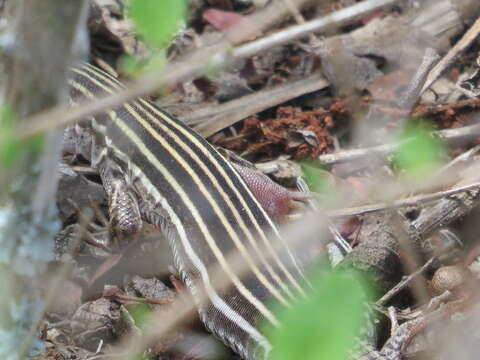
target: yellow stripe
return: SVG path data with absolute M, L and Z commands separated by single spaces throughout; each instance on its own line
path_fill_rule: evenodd
M 150 151 L 136 134 L 130 130 L 116 114 L 115 112 L 109 110 L 108 114 L 112 120 L 119 128 L 137 147 L 148 160 L 165 178 L 169 185 L 173 187 L 182 200 L 184 205 L 192 214 L 211 250 L 230 279 L 240 293 L 268 320 L 276 326 L 279 326 L 279 322 L 270 310 L 246 288 L 229 266 L 226 260 L 209 231 L 195 206 L 190 200 L 188 196 L 179 185 L 174 177 L 158 160 Z M 94 98 L 93 94 L 87 89 L 77 82 L 71 81 L 70 83 L 73 87 L 81 92 L 90 99 Z
M 243 220 L 239 215 L 236 208 L 231 202 L 216 179 L 205 167 L 203 163 L 198 157 L 183 141 L 183 140 L 174 134 L 169 134 L 176 142 L 181 145 L 182 149 L 188 153 L 194 158 L 217 188 L 240 224 L 244 232 L 255 250 L 261 255 L 260 259 L 266 267 L 270 274 L 291 297 L 293 296 L 284 283 L 278 277 L 264 257 L 256 241 L 246 226 Z M 246 209 L 249 218 L 255 226 L 256 230 L 260 233 L 263 240 L 267 248 L 281 270 L 282 270 L 289 280 L 301 294 L 305 295 L 304 291 L 279 258 L 277 253 L 268 239 L 263 230 L 256 220 L 245 200 L 238 191 L 230 178 L 221 166 L 216 167 L 242 204 L 243 208 Z M 201 150 L 206 156 L 211 158 L 213 163 L 217 162 L 210 153 L 210 151 L 217 151 L 213 147 L 208 149 L 185 129 L 170 118 L 158 110 L 146 101 L 142 99 L 137 100 L 150 109 L 178 130 Z M 90 69 L 99 77 L 113 85 L 117 85 L 121 88 L 123 85 L 108 74 L 104 74 L 94 67 L 90 65 Z M 167 132 L 170 130 L 149 113 L 146 109 L 145 112 L 150 120 Z M 264 213 L 265 218 L 269 221 L 272 229 L 276 231 L 276 227 L 270 221 L 269 217 Z M 286 249 L 288 248 L 282 237 L 276 232 L 277 237 L 282 241 Z M 246 186 L 245 189 L 250 195 L 253 201 L 257 201 Z M 96 81 L 97 86 L 101 86 L 105 91 L 111 91 Z M 233 173 L 238 177 L 237 171 L 228 164 L 231 168 Z M 263 213 L 263 208 L 257 203 L 259 208 Z M 239 178 L 239 182 L 243 184 L 243 180 Z M 83 74 L 85 77 L 89 74 Z M 136 105 L 141 108 L 140 104 Z M 300 269 L 297 270 L 302 273 Z
M 194 171 L 177 152 L 174 148 L 170 147 L 166 141 L 156 133 L 149 123 L 144 120 L 127 104 L 124 105 L 130 112 L 133 117 L 164 147 L 169 149 L 169 153 L 176 159 L 192 178 L 199 188 L 201 192 L 207 199 L 214 210 L 216 216 L 221 220 L 222 224 L 227 230 L 230 237 L 240 252 L 243 257 L 250 266 L 252 271 L 261 283 L 283 304 L 287 306 L 290 305 L 283 297 L 260 271 L 253 261 L 246 248 L 242 243 L 236 232 L 231 226 L 230 222 L 226 218 L 215 200 L 214 200 L 202 181 Z M 254 244 L 255 242 L 245 224 L 230 201 L 226 201 L 243 230 L 248 234 L 247 238 L 251 239 Z M 225 192 L 220 187 L 219 189 L 223 198 L 228 199 Z M 197 157 L 198 164 L 205 170 L 207 170 L 205 166 Z M 267 264 L 260 250 L 258 253 L 263 259 L 266 265 Z M 207 171 L 205 172 L 211 177 L 210 173 Z M 294 295 L 289 292 L 290 297 Z M 189 152 L 193 157 L 193 153 Z M 280 280 L 277 275 L 278 280 Z
M 188 196 L 176 181 L 174 176 L 164 167 L 145 145 L 121 120 L 113 111 L 108 113 L 114 122 L 137 147 L 145 157 L 149 160 L 150 164 L 154 165 L 157 169 L 165 178 L 169 185 L 173 187 L 182 200 L 187 209 L 191 212 L 210 248 L 226 273 L 239 292 L 251 303 L 255 306 L 264 317 L 277 326 L 279 325 L 278 321 L 273 314 L 267 309 L 263 303 L 259 300 L 244 286 L 230 267 L 209 231 L 207 227 L 194 204 L 190 200 Z
M 100 71 L 100 69 L 88 63 L 86 63 L 84 67 L 87 68 L 100 77 L 105 80 L 116 85 L 115 86 L 120 89 L 125 89 L 126 87 L 124 84 L 110 74 L 103 71 Z M 73 69 L 78 71 L 78 68 Z
M 279 258 L 277 253 L 265 233 L 261 228 L 245 200 L 239 193 L 229 176 L 225 172 L 225 171 L 221 166 L 217 166 L 217 168 L 230 187 L 235 193 L 241 202 L 243 207 L 257 230 L 260 234 L 268 251 L 279 267 L 282 270 L 289 280 L 301 294 L 305 295 L 305 294 L 302 288 L 285 266 Z M 186 132 L 184 128 L 178 125 L 164 114 L 156 109 L 147 102 L 142 99 L 139 99 L 143 105 L 148 107 L 158 115 L 162 116 L 162 118 L 177 129 L 198 147 L 203 145 L 193 136 L 187 132 Z M 264 214 L 265 218 L 270 222 L 271 228 L 275 230 L 277 228 L 270 221 L 269 216 L 264 211 L 261 205 L 257 201 L 251 193 L 249 189 L 245 186 L 245 190 L 251 195 L 252 200 L 256 202 L 259 208 Z M 239 179 L 240 183 L 243 183 L 243 179 L 241 179 L 236 170 L 232 168 L 231 165 L 226 162 L 227 166 L 231 167 L 232 171 Z M 275 231 L 275 233 L 282 243 L 285 249 L 288 249 L 287 244 L 284 242 L 282 237 Z M 255 249 L 260 253 L 262 253 L 254 239 L 253 240 Z M 203 147 L 204 153 L 211 157 L 207 150 L 216 151 L 215 149 L 206 149 Z M 161 123 L 153 117 L 152 117 L 157 124 Z M 302 273 L 300 268 L 298 272 Z M 189 153 L 194 154 L 191 151 Z M 214 158 L 213 161 L 217 161 Z
M 216 216 L 221 220 L 222 224 L 227 230 L 228 234 L 247 263 L 250 267 L 253 273 L 258 279 L 272 294 L 275 298 L 285 306 L 289 306 L 289 303 L 285 299 L 262 273 L 253 261 L 251 256 L 233 228 L 222 212 L 217 203 L 212 197 L 210 193 L 192 167 L 188 165 L 184 158 L 180 156 L 176 149 L 172 147 L 152 128 L 150 124 L 146 121 L 127 103 L 124 106 L 133 118 L 142 125 L 156 141 L 160 143 L 163 148 L 167 149 L 173 157 L 188 173 L 198 187 L 201 193 L 207 198 L 208 202 L 214 210 Z M 184 150 L 192 156 L 197 163 L 213 182 L 234 215 L 236 220 L 240 225 L 252 244 L 256 245 L 255 241 L 238 212 L 231 202 L 221 186 L 208 170 L 203 162 L 192 152 L 188 148 L 178 137 L 173 134 L 168 134 L 174 137 L 175 143 L 180 142 Z M 281 282 L 281 279 L 275 274 L 259 249 L 257 250 L 259 255 L 263 258 L 263 262 L 271 269 L 271 275 L 275 277 L 277 281 Z M 94 84 L 108 92 L 111 90 L 92 78 L 89 78 Z M 169 130 L 166 126 L 158 122 L 158 124 L 164 131 L 168 132 Z M 281 283 L 285 288 L 288 294 L 293 297 L 293 295 L 285 284 Z M 84 76 L 89 76 L 79 70 L 75 71 Z M 146 112 L 147 115 L 152 116 Z

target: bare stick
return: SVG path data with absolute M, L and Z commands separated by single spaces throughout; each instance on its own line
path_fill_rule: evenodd
M 397 315 L 395 308 L 396 307 L 391 306 L 389 307 L 388 308 L 388 316 L 391 322 L 391 326 L 390 335 L 393 336 L 393 335 L 398 328 L 399 327 Z
M 430 70 L 434 64 L 439 58 L 439 56 L 433 48 L 427 48 L 423 57 L 422 62 L 418 68 L 413 79 L 409 84 L 409 86 L 404 95 L 400 101 L 400 107 L 408 111 L 410 111 L 413 106 L 416 103 Z
M 437 178 L 448 172 L 452 173 L 451 172 L 451 169 L 462 163 L 466 163 L 466 162 L 471 160 L 479 151 L 480 153 L 480 143 L 472 148 L 456 157 L 448 163 L 446 164 L 436 171 L 433 177 Z
M 478 36 L 480 32 L 480 19 L 477 19 L 475 23 L 471 27 L 457 43 L 449 51 L 430 72 L 420 94 L 430 87 L 432 84 L 443 72 L 455 59 L 458 56 L 466 49 L 467 49 Z
M 323 154 L 318 157 L 318 159 L 321 163 L 329 165 L 355 160 L 371 156 L 385 156 L 397 150 L 399 146 L 409 141 L 408 138 L 405 142 L 401 142 L 381 145 L 367 148 L 346 150 L 330 154 Z M 448 142 L 451 142 L 459 140 L 474 138 L 480 134 L 480 124 L 476 124 L 459 128 L 441 130 L 432 132 L 430 134 Z
M 237 61 L 263 52 L 275 46 L 282 45 L 302 37 L 313 31 L 321 31 L 330 26 L 339 24 L 378 9 L 384 6 L 393 4 L 399 0 L 368 0 L 355 5 L 332 13 L 324 17 L 280 31 L 261 39 L 235 48 L 231 50 L 228 43 L 223 42 L 215 47 L 198 51 L 186 60 L 180 63 L 173 63 L 166 66 L 161 70 L 141 77 L 131 84 L 128 89 L 117 94 L 108 96 L 86 104 L 80 107 L 69 108 L 65 107 L 55 107 L 50 110 L 29 118 L 26 125 L 18 129 L 17 138 L 22 140 L 51 128 L 68 124 L 99 113 L 105 109 L 116 107 L 134 98 L 148 95 L 161 87 L 171 85 L 177 82 L 200 76 L 213 67 L 225 67 L 233 64 Z
M 428 269 L 436 258 L 432 257 L 421 267 L 417 270 L 409 275 L 404 277 L 401 281 L 385 294 L 375 303 L 379 306 L 384 306 L 391 299 L 408 285 L 414 278 L 422 273 Z
M 183 121 L 189 125 L 194 127 L 202 136 L 207 137 L 241 120 L 267 109 L 302 95 L 322 89 L 330 85 L 321 75 L 317 74 L 305 79 L 286 83 L 273 88 L 259 91 L 253 94 L 244 96 L 221 105 L 209 107 L 205 109 L 199 110 L 180 118 Z
M 332 211 L 328 212 L 328 217 L 345 217 L 357 215 L 361 215 L 373 212 L 396 208 L 413 206 L 433 201 L 463 192 L 469 191 L 480 187 L 480 182 L 470 184 L 458 187 L 448 190 L 434 193 L 415 196 L 393 201 L 389 203 L 382 203 L 367 205 Z
M 283 45 L 294 40 L 301 38 L 312 32 L 317 32 L 322 31 L 333 25 L 339 25 L 345 22 L 364 15 L 385 6 L 394 4 L 396 0 L 368 0 L 340 10 L 327 15 L 321 18 L 317 19 L 295 26 L 293 26 L 283 31 L 280 31 L 251 43 L 239 47 L 233 51 L 233 54 L 241 58 L 249 57 L 262 52 L 274 46 Z

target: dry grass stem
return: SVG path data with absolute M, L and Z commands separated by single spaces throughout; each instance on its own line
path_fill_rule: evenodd
M 451 65 L 456 58 L 471 45 L 473 41 L 477 38 L 480 32 L 480 19 L 477 19 L 467 32 L 461 38 L 436 65 L 430 72 L 420 94 L 429 88 L 433 83 L 443 72 L 447 67 Z
M 471 184 L 457 187 L 448 190 L 436 192 L 435 193 L 419 195 L 403 199 L 395 200 L 389 203 L 381 203 L 359 206 L 345 209 L 335 210 L 328 212 L 328 217 L 346 217 L 365 214 L 373 212 L 399 208 L 413 206 L 417 206 L 459 193 L 469 191 L 480 187 L 480 182 L 476 182 Z
M 386 156 L 397 150 L 399 146 L 404 145 L 410 141 L 408 139 L 403 142 L 384 144 L 367 148 L 363 148 L 344 150 L 329 154 L 323 154 L 318 157 L 318 160 L 325 165 L 330 165 L 367 158 L 373 156 Z M 453 128 L 435 131 L 431 132 L 431 136 L 434 136 L 447 142 L 447 143 L 461 141 L 466 141 L 474 138 L 480 134 L 480 124 L 475 124 L 458 128 Z
M 310 21 L 300 25 L 293 26 L 253 42 L 231 49 L 228 43 L 222 42 L 213 48 L 199 50 L 188 58 L 181 62 L 169 64 L 160 70 L 139 78 L 128 86 L 126 90 L 111 96 L 100 98 L 96 101 L 87 103 L 80 107 L 69 108 L 64 106 L 56 107 L 27 119 L 26 124 L 18 129 L 17 138 L 21 140 L 55 127 L 62 126 L 100 113 L 105 109 L 116 107 L 132 99 L 148 95 L 160 88 L 202 75 L 212 68 L 224 68 L 238 61 L 261 53 L 275 46 L 282 45 L 305 36 L 311 32 L 321 31 L 330 26 L 339 25 L 345 22 L 379 9 L 384 6 L 393 4 L 399 0 L 369 0 L 332 13 L 320 19 Z

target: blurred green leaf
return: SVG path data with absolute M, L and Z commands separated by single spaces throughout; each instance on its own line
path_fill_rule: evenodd
M 314 290 L 306 298 L 302 298 L 292 309 L 283 309 L 278 315 L 283 327 L 269 330 L 270 337 L 273 347 L 271 360 L 317 360 L 321 359 L 336 360 L 346 360 L 348 351 L 355 345 L 355 340 L 359 333 L 364 319 L 365 303 L 371 292 L 366 285 L 366 281 L 359 275 L 353 272 L 325 272 L 313 278 L 312 282 Z
M 180 22 L 184 19 L 186 8 L 185 1 L 181 0 L 130 0 L 129 5 L 129 13 L 136 26 L 137 32 L 151 45 L 155 47 L 161 47 L 166 45 L 179 26 Z
M 128 360 L 153 360 L 154 358 L 154 356 L 147 353 L 148 352 L 143 352 L 145 353 L 134 355 L 129 357 Z
M 400 136 L 399 140 L 401 144 L 393 158 L 394 164 L 399 168 L 406 171 L 406 175 L 410 177 L 421 177 L 426 175 L 439 165 L 445 154 L 445 150 L 444 146 L 440 140 L 430 135 L 432 129 L 423 123 L 413 125 L 409 124 Z
M 151 312 L 150 308 L 149 308 L 148 304 L 140 303 L 129 307 L 128 310 L 131 316 L 134 320 L 136 326 L 141 328 L 145 323 L 149 316 Z
M 133 304 L 130 304 L 127 309 L 128 315 L 134 323 L 135 327 L 141 328 L 145 325 L 151 315 L 152 311 L 149 305 L 145 303 L 137 303 Z M 141 353 L 133 355 L 128 358 L 130 360 L 153 360 L 153 356 L 146 352 Z
M 125 56 L 121 57 L 119 65 L 120 71 L 125 74 L 129 76 L 134 77 L 151 72 L 157 70 L 166 64 L 167 62 L 165 51 L 159 50 L 152 55 L 147 59 L 137 59 L 131 56 Z
M 0 109 L 0 165 L 7 167 L 10 167 L 14 162 L 19 149 L 19 143 L 15 140 L 13 126 L 14 125 L 13 120 L 12 113 L 10 107 L 6 106 L 2 106 Z
M 118 66 L 120 71 L 125 74 L 132 77 L 138 76 L 141 72 L 143 67 L 145 66 L 145 62 L 140 60 L 138 60 L 133 57 L 129 55 L 125 55 L 120 58 Z
M 0 167 L 10 168 L 15 164 L 20 154 L 30 151 L 33 152 L 37 152 L 43 147 L 43 136 L 41 135 L 34 136 L 25 141 L 18 141 L 15 136 L 14 131 L 14 119 L 10 107 L 6 105 L 0 107 Z
M 315 161 L 309 160 L 305 160 L 300 163 L 302 170 L 303 176 L 308 185 L 310 190 L 321 194 L 329 192 L 331 189 L 331 176 L 328 172 L 324 166 Z

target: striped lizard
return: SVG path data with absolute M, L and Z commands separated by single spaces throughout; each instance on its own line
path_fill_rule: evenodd
M 200 318 L 211 332 L 246 360 L 267 360 L 272 347 L 262 332 L 264 323 L 277 328 L 281 324 L 271 309 L 271 300 L 288 307 L 296 297 L 305 295 L 304 287 L 306 281 L 302 266 L 278 231 L 271 219 L 241 176 L 248 177 L 249 169 L 228 161 L 209 143 L 180 121 L 163 111 L 152 102 L 139 98 L 91 118 L 83 124 L 93 133 L 95 144 L 92 148 L 92 165 L 98 169 L 109 200 L 112 235 L 121 238 L 139 232 L 144 221 L 160 227 L 165 233 L 170 245 L 177 270 L 194 297 L 199 294 L 206 294 L 208 303 L 199 307 Z M 75 104 L 121 90 L 125 87 L 116 78 L 92 65 L 87 64 L 80 68 L 73 69 L 69 79 L 71 104 Z M 403 345 L 410 340 L 415 321 L 400 327 L 379 352 L 359 340 L 360 350 L 351 358 L 359 360 L 395 360 L 399 358 Z M 219 266 L 232 283 L 231 290 L 219 292 L 211 280 L 211 265 Z M 228 261 L 228 253 L 238 252 L 248 267 L 248 277 L 239 277 Z M 273 194 L 284 199 L 289 194 Z
M 206 293 L 209 303 L 199 308 L 200 317 L 208 329 L 246 360 L 267 359 L 271 347 L 260 327 L 265 323 L 279 327 L 279 321 L 268 304 L 272 300 L 288 307 L 298 295 L 303 294 L 304 275 L 301 265 L 280 235 L 271 219 L 256 199 L 236 169 L 211 145 L 191 129 L 146 99 L 136 99 L 91 118 L 86 123 L 93 133 L 95 144 L 91 163 L 99 172 L 109 199 L 111 223 L 115 236 L 121 237 L 140 231 L 143 221 L 158 225 L 166 232 L 174 257 L 175 266 L 192 294 Z M 92 65 L 88 64 L 73 70 L 69 81 L 71 102 L 74 104 L 118 91 L 125 87 L 116 78 Z M 209 272 L 210 265 L 218 265 L 229 278 L 232 284 L 231 289 L 225 293 L 216 291 Z M 238 250 L 251 275 L 245 278 L 238 276 L 228 262 L 227 254 Z M 281 257 L 276 249 L 279 243 L 286 255 Z

